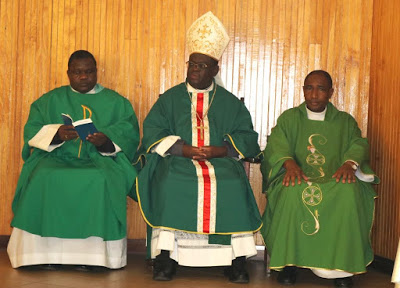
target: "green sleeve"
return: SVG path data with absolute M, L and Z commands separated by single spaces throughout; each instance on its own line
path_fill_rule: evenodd
M 40 130 L 44 125 L 51 124 L 55 124 L 53 123 L 45 123 L 45 121 L 41 112 L 41 107 L 43 107 L 39 104 L 41 103 L 40 99 L 31 104 L 30 111 L 30 112 L 26 123 L 24 129 L 24 145 L 22 151 L 22 157 L 25 162 L 28 159 L 31 154 L 31 148 L 28 143 L 28 141 L 34 137 Z
M 350 143 L 348 148 L 345 152 L 343 156 L 342 163 L 343 163 L 347 160 L 352 160 L 357 162 L 360 166 L 361 171 L 366 174 L 370 174 L 374 175 L 374 181 L 371 183 L 377 184 L 381 181 L 371 168 L 369 164 L 370 159 L 369 156 L 369 148 L 368 139 L 361 137 L 361 131 L 358 126 L 356 121 L 351 115 L 349 122 L 351 122 L 349 126 L 351 130 L 349 135 L 350 139 L 349 143 Z
M 353 117 L 350 116 L 349 133 L 349 144 L 348 148 L 343 155 L 342 163 L 350 159 L 355 161 L 360 164 L 365 161 L 369 162 L 369 154 L 368 156 L 369 147 L 368 142 L 366 138 L 362 138 L 361 131 Z
M 173 135 L 172 129 L 170 127 L 169 121 L 163 106 L 163 100 L 164 95 L 161 95 L 157 102 L 153 106 L 145 119 L 143 123 L 143 135 L 142 144 L 147 153 L 151 147 L 158 143 L 164 138 L 168 136 Z
M 106 127 L 101 128 L 101 131 L 122 149 L 122 152 L 126 155 L 128 159 L 132 162 L 134 158 L 139 142 L 139 128 L 137 118 L 132 106 L 128 100 L 124 98 L 123 109 L 120 118 Z
M 239 107 L 235 116 L 234 114 L 232 118 L 234 122 L 233 129 L 227 133 L 224 137 L 225 141 L 229 142 L 243 158 L 248 157 L 256 157 L 260 155 L 260 149 L 258 143 L 258 133 L 254 131 L 250 114 L 249 112 L 243 103 L 239 102 Z
M 267 142 L 267 146 L 263 152 L 264 158 L 261 164 L 261 170 L 263 177 L 263 193 L 267 190 L 269 185 L 278 177 L 284 172 L 283 163 L 288 159 L 294 159 L 294 150 L 289 143 L 289 131 L 287 123 L 287 113 L 283 113 L 278 119 L 277 124 L 272 130 Z

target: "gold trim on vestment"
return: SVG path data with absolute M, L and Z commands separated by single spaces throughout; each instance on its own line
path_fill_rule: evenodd
M 195 160 L 191 160 L 194 166 L 196 171 L 197 181 L 197 209 L 197 231 L 203 231 L 203 221 L 204 195 L 204 180 L 202 172 L 202 168 L 199 163 Z
M 146 152 L 146 153 L 150 153 L 150 149 L 157 144 L 161 142 L 166 138 L 168 137 L 164 137 L 159 140 L 155 142 L 151 145 L 149 147 Z
M 246 158 L 245 157 L 241 152 L 236 146 L 232 138 L 229 134 L 225 134 L 225 136 L 228 136 L 234 148 L 242 158 Z
M 255 158 L 259 158 L 261 154 L 262 155 L 263 155 L 264 158 L 264 155 L 262 151 L 260 153 L 255 156 Z
M 287 156 L 283 157 L 279 159 L 273 164 L 271 169 L 270 170 L 268 175 L 268 179 L 271 178 L 272 171 L 274 166 L 279 162 L 284 159 L 292 159 L 294 158 L 290 156 Z M 280 165 L 283 166 L 283 165 L 284 164 Z
M 146 155 L 144 154 L 140 154 L 138 157 L 137 161 L 132 163 L 132 165 L 135 165 L 139 163 L 140 162 L 141 162 L 141 166 L 143 169 L 143 165 L 144 166 L 142 162 L 143 162 L 142 159 L 142 155 L 146 160 Z
M 90 112 L 89 113 L 89 117 L 88 118 L 91 118 L 92 116 L 92 112 L 90 108 L 86 106 L 81 104 L 81 106 L 83 109 L 83 119 L 86 119 L 87 118 L 86 115 L 86 111 Z M 83 142 L 82 138 L 80 141 L 78 153 L 78 158 L 80 158 L 81 151 L 83 143 Z
M 367 272 L 367 270 L 360 272 L 354 272 L 338 269 L 332 269 L 317 267 L 308 266 L 304 266 L 292 264 L 287 264 L 283 266 L 278 266 L 274 267 L 270 266 L 269 268 L 277 271 L 281 271 L 285 266 L 292 266 L 301 268 L 312 269 L 318 269 L 330 271 L 337 271 L 349 273 L 355 275 L 363 274 Z M 366 266 L 366 267 L 372 263 L 372 261 L 370 261 Z

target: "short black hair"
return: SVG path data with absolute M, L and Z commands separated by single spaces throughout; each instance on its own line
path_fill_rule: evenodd
M 330 88 L 332 88 L 333 84 L 332 79 L 329 73 L 323 70 L 315 70 L 311 72 L 305 77 L 304 84 L 308 78 L 309 77 L 312 75 L 316 74 L 324 76 L 328 81 L 329 87 Z
M 70 57 L 68 61 L 68 66 L 69 68 L 73 60 L 80 59 L 84 59 L 91 58 L 93 61 L 96 67 L 97 67 L 97 64 L 95 59 L 93 55 L 89 52 L 85 50 L 78 50 L 74 52 L 73 52 Z

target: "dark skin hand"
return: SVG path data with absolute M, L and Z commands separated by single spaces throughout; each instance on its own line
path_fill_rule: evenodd
M 283 179 L 283 185 L 287 187 L 288 186 L 291 184 L 293 187 L 296 183 L 296 177 L 297 179 L 297 184 L 301 184 L 302 180 L 308 181 L 308 178 L 297 164 L 293 159 L 289 159 L 284 162 L 283 166 L 286 170 L 286 172 Z
M 68 141 L 73 140 L 79 137 L 78 134 L 72 125 L 64 125 L 60 126 L 57 132 L 59 139 L 63 141 Z
M 97 147 L 99 147 L 105 144 L 109 139 L 105 134 L 101 132 L 96 132 L 98 133 L 90 134 L 86 137 L 86 140 L 90 142 Z
M 79 137 L 78 133 L 76 131 L 72 125 L 63 125 L 61 126 L 60 126 L 57 133 L 60 140 L 64 141 L 68 141 L 73 140 Z M 99 147 L 105 144 L 109 139 L 105 134 L 101 132 L 96 132 L 98 133 L 91 134 L 87 136 L 86 140 L 90 142 L 97 147 Z
M 284 162 L 283 166 L 286 170 L 286 171 L 282 184 L 287 187 L 290 183 L 293 187 L 296 183 L 301 184 L 303 180 L 308 181 L 308 178 L 297 164 L 293 159 L 289 159 Z M 339 182 L 341 178 L 343 183 L 348 183 L 352 183 L 356 182 L 355 172 L 352 166 L 352 163 L 347 161 L 333 174 L 332 178 L 336 178 L 336 182 Z M 297 182 L 296 180 L 297 177 Z
M 336 182 L 339 182 L 341 178 L 342 179 L 342 183 L 346 183 L 346 179 L 348 184 L 349 183 L 356 182 L 355 171 L 352 166 L 352 163 L 348 161 L 347 161 L 333 174 L 332 178 L 336 178 Z
M 184 144 L 186 145 L 183 145 L 183 156 L 194 160 L 202 161 L 213 158 L 218 158 L 225 157 L 227 154 L 227 147 L 223 146 L 220 147 L 216 146 L 210 146 L 196 147 L 189 145 Z

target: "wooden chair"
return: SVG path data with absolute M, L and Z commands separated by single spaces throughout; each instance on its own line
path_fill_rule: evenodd
M 244 168 L 246 172 L 247 177 L 249 177 L 250 172 L 250 168 L 251 164 L 259 164 L 261 163 L 261 159 L 260 158 L 256 158 L 250 157 L 252 158 L 244 158 L 243 161 Z M 266 247 L 264 245 L 264 266 L 266 275 L 269 276 L 271 275 L 271 271 L 269 267 L 270 260 L 270 256 L 269 255 Z
M 250 165 L 253 164 L 259 164 L 261 163 L 261 159 L 259 158 L 252 157 L 250 158 L 244 158 L 243 161 L 244 168 L 246 172 L 247 177 L 249 177 L 250 171 Z M 270 276 L 271 272 L 270 267 L 269 269 L 270 257 L 266 248 L 264 245 L 264 262 L 265 272 L 267 276 Z M 244 105 L 244 97 L 241 97 L 240 100 Z

